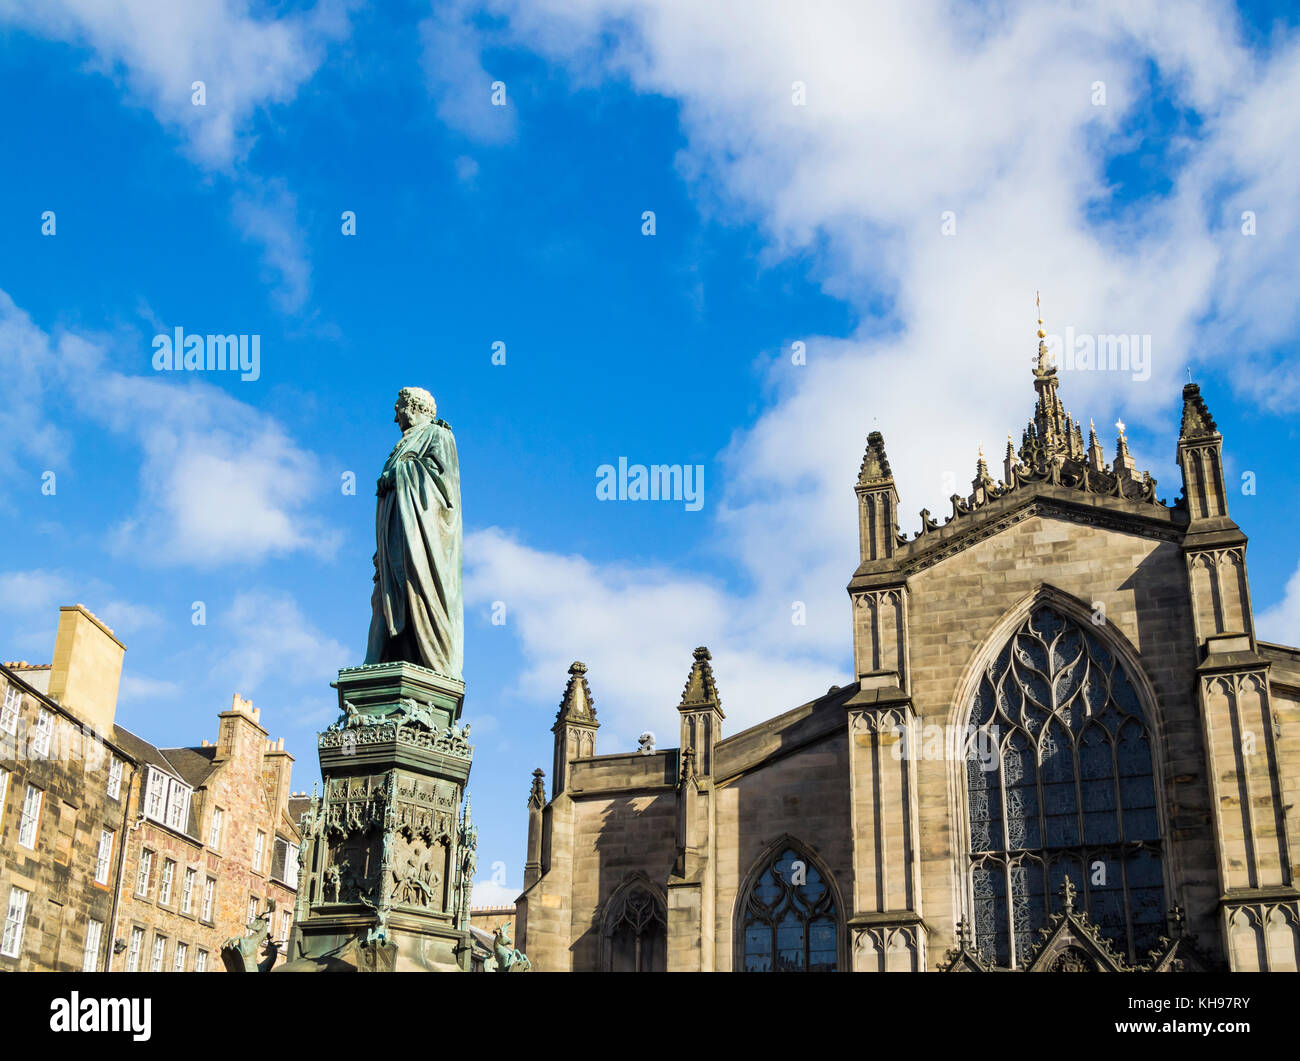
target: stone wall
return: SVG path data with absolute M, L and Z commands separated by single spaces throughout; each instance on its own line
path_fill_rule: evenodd
M 1044 581 L 1081 603 L 1085 622 L 1102 605 L 1106 631 L 1141 654 L 1141 668 L 1155 697 L 1152 724 L 1165 809 L 1169 863 L 1191 927 L 1211 947 L 1216 937 L 1217 878 L 1200 725 L 1194 698 L 1196 655 L 1182 551 L 1176 544 L 1068 521 L 1034 516 L 913 576 L 909 581 L 910 690 L 920 724 L 965 728 L 977 675 L 992 654 L 998 651 Z M 964 761 L 922 759 L 918 763 L 918 799 L 922 830 L 922 911 L 932 934 L 931 951 L 936 954 L 956 944 L 955 925 L 966 883 L 960 878 L 966 839 L 956 831 L 965 818 Z
M 0 782 L 0 915 L 6 914 L 14 886 L 28 893 L 21 949 L 17 957 L 0 955 L 0 970 L 82 970 L 90 918 L 101 923 L 100 942 L 91 964 L 102 970 L 108 948 L 117 864 L 127 819 L 125 801 L 107 796 L 110 755 L 125 756 L 119 747 L 87 737 L 80 720 L 25 684 L 9 668 L 0 668 L 0 699 L 12 689 L 18 697 L 18 715 L 15 734 L 0 733 L 0 769 L 8 774 Z M 42 793 L 34 850 L 19 844 L 20 819 L 29 784 Z M 29 748 L 38 714 L 44 707 L 56 721 L 48 757 L 30 755 Z M 94 882 L 101 831 L 112 830 L 114 841 L 107 884 Z M 121 792 L 125 797 L 132 767 L 126 766 Z
M 163 971 L 195 971 L 198 952 L 206 951 L 206 971 L 224 971 L 220 953 L 226 939 L 246 934 L 251 899 L 259 915 L 272 902 L 276 903 L 269 938 L 286 945 L 292 924 L 295 890 L 271 876 L 275 836 L 287 832 L 288 783 L 273 789 L 278 799 L 272 803 L 263 777 L 269 762 L 277 773 L 288 768 L 289 756 L 268 745 L 266 730 L 247 711 L 237 710 L 220 714 L 216 769 L 195 792 L 191 820 L 196 836 L 147 819 L 132 831 L 128 844 L 118 937 L 129 943 L 133 927 L 145 933 L 140 969 L 148 971 L 155 937 L 164 936 Z M 146 895 L 137 894 L 140 862 L 145 850 L 153 852 L 151 872 Z M 170 896 L 165 903 L 161 892 L 165 861 L 176 863 Z M 215 881 L 211 919 L 202 917 L 204 889 L 209 878 Z M 209 846 L 212 814 L 219 807 L 223 815 L 219 843 Z M 184 910 L 184 878 L 189 869 L 196 873 L 189 911 Z M 114 959 L 113 971 L 126 971 L 130 954 L 129 948 Z M 265 836 L 260 869 L 253 868 L 258 832 Z M 141 806 L 143 778 L 133 790 L 133 811 Z M 176 969 L 176 945 L 186 945 L 184 968 Z M 296 831 L 290 858 L 296 868 Z M 278 961 L 286 958 L 283 946 Z

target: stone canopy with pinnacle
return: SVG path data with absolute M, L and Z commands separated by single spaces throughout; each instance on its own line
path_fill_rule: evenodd
M 698 710 L 702 708 L 713 708 L 722 716 L 721 703 L 711 666 L 711 654 L 706 647 L 701 646 L 694 650 L 694 660 L 684 688 L 679 710 L 686 711 Z
M 588 668 L 583 662 L 575 661 L 569 668 L 569 678 L 560 705 L 556 721 L 557 726 L 567 723 L 577 722 L 592 726 L 598 726 L 593 699 L 585 676 Z

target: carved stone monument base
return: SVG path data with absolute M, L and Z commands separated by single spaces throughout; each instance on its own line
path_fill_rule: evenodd
M 464 698 L 464 683 L 411 663 L 384 663 L 341 670 L 336 683 L 342 714 L 338 722 L 317 736 L 324 791 L 304 817 L 297 906 L 288 957 L 291 967 L 340 968 L 335 960 L 346 952 L 358 955 L 353 943 L 394 947 L 393 970 L 466 971 L 470 968 L 469 905 L 476 837 L 467 806 L 461 811 L 472 758 L 467 729 L 457 725 Z
M 391 944 L 367 944 L 353 937 L 335 950 L 324 953 L 319 958 L 299 958 L 276 967 L 275 972 L 394 972 L 397 966 L 397 947 Z

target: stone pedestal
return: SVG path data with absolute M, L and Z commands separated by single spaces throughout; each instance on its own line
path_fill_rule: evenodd
M 304 818 L 297 905 L 288 964 L 316 967 L 366 946 L 396 947 L 395 970 L 466 971 L 470 968 L 469 901 L 475 862 L 476 830 L 461 808 L 472 759 L 467 727 L 457 726 L 464 697 L 464 683 L 411 663 L 385 663 L 340 670 L 336 684 L 342 717 L 317 737 L 324 791 Z

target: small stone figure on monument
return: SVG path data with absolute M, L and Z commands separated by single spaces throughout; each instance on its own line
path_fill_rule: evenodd
M 462 529 L 459 466 L 455 441 L 449 425 L 436 417 L 436 404 L 431 394 L 420 387 L 401 388 L 395 407 L 395 420 L 404 433 L 386 460 L 377 484 L 376 550 L 372 619 L 365 663 L 411 662 L 460 680 L 463 660 Z

